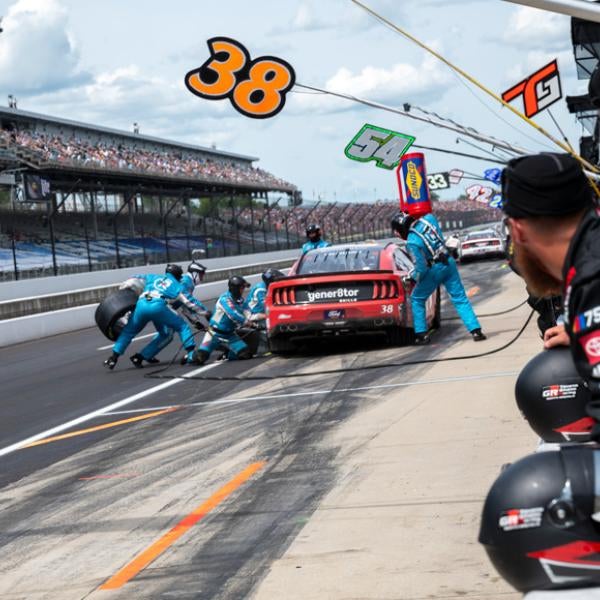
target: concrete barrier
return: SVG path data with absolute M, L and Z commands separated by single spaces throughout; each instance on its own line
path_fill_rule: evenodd
M 128 277 L 121 269 L 118 273 L 121 277 L 117 283 L 30 297 L 21 297 L 0 302 L 0 322 L 4 320 L 41 313 L 60 310 L 97 303 L 101 301 L 109 294 L 118 289 L 118 285 Z M 225 281 L 235 274 L 245 276 L 263 272 L 266 268 L 283 269 L 289 268 L 293 263 L 294 259 L 279 259 L 281 260 L 268 261 L 264 260 L 259 263 L 233 266 L 225 268 L 207 271 L 205 283 L 217 281 L 221 282 Z M 163 272 L 155 267 L 153 272 Z M 140 273 L 139 269 L 134 272 Z

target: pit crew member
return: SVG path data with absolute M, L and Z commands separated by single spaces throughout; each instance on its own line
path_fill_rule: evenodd
M 144 327 L 148 322 L 152 321 L 160 335 L 165 327 L 176 331 L 181 339 L 183 345 L 188 352 L 193 351 L 195 345 L 192 331 L 184 319 L 175 312 L 173 306 L 178 303 L 192 311 L 198 310 L 196 305 L 189 300 L 184 292 L 180 282 L 183 275 L 183 270 L 178 264 L 168 264 L 163 275 L 150 274 L 134 276 L 144 282 L 144 288 L 126 325 L 113 346 L 113 351 L 110 357 L 104 361 L 104 365 L 111 370 L 116 366 L 118 359 L 124 352 L 133 339 Z
M 194 260 L 188 266 L 187 271 L 181 278 L 180 282 L 184 293 L 188 300 L 194 304 L 196 308 L 193 312 L 180 302 L 176 302 L 172 307 L 184 314 L 189 320 L 193 322 L 198 329 L 205 330 L 207 323 L 206 319 L 210 318 L 210 312 L 194 295 L 195 287 L 201 283 L 204 277 L 206 271 L 206 267 L 200 263 Z M 160 362 L 154 357 L 173 341 L 174 330 L 166 325 L 157 328 L 157 333 L 153 338 L 150 343 L 139 352 L 129 358 L 137 368 L 143 368 L 143 361 L 150 363 Z
M 429 214 L 417 219 L 406 213 L 400 212 L 391 219 L 392 231 L 407 242 L 406 248 L 413 260 L 415 267 L 410 276 L 416 283 L 410 298 L 414 321 L 415 343 L 419 345 L 427 344 L 431 341 L 427 329 L 425 302 L 438 286 L 444 285 L 460 317 L 475 341 L 481 341 L 486 339 L 466 294 L 454 259 L 448 253 L 440 226 L 434 215 Z
M 223 346 L 228 350 L 227 357 L 230 360 L 251 358 L 251 355 L 247 345 L 235 331 L 244 325 L 250 325 L 244 313 L 244 307 L 245 301 L 243 293 L 250 285 L 243 277 L 235 275 L 228 280 L 228 290 L 218 298 L 210 321 L 208 330 L 205 335 L 200 346 L 193 357 L 188 354 L 187 363 L 204 364 L 208 359 L 212 351 Z
M 325 241 L 321 237 L 321 230 L 319 225 L 315 224 L 310 224 L 306 229 L 306 236 L 308 241 L 303 244 L 302 249 L 302 255 L 309 251 L 316 249 L 330 246 L 330 243 Z

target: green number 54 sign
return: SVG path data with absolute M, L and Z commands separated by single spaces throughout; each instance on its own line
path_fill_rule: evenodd
M 348 158 L 362 162 L 375 161 L 377 167 L 393 170 L 398 164 L 401 158 L 415 141 L 415 137 L 386 129 L 366 123 L 345 148 L 345 154 Z

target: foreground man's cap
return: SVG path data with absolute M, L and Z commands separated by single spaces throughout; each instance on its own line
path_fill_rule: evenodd
M 509 161 L 502 174 L 502 186 L 503 210 L 509 217 L 522 218 L 540 216 L 559 216 L 579 211 L 591 205 L 593 196 L 591 186 L 578 161 L 569 154 L 549 153 L 542 153 L 520 157 Z

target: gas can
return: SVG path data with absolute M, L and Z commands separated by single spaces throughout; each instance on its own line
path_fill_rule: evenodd
M 427 183 L 427 179 L 424 153 L 416 153 L 405 154 L 396 170 L 400 200 L 400 209 L 405 212 L 416 218 L 420 217 L 432 212 L 432 208 L 429 189 Z

